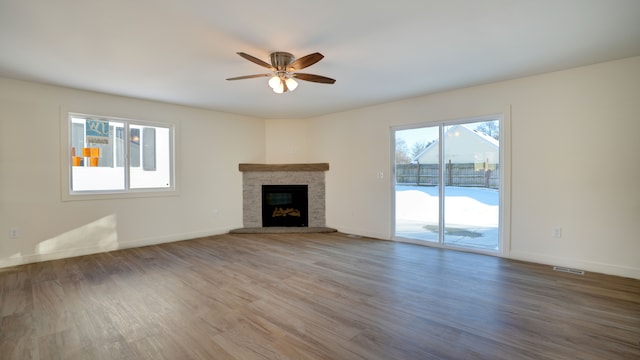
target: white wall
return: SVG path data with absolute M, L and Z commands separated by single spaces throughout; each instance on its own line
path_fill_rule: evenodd
M 287 119 L 277 120 L 271 119 L 266 122 L 265 136 L 266 146 L 266 159 L 267 163 L 275 164 L 280 163 L 304 163 L 309 162 L 310 156 L 309 135 L 307 132 L 308 126 L 307 122 L 295 119 Z
M 376 179 L 379 171 L 390 171 L 390 126 L 472 117 L 511 111 L 512 147 L 511 241 L 508 257 L 593 271 L 640 278 L 640 98 L 640 56 L 618 61 L 432 95 L 306 120 L 307 129 L 296 128 L 290 135 L 303 134 L 309 141 L 309 162 L 330 162 L 330 169 L 327 173 L 327 225 L 342 231 L 384 239 L 391 239 L 391 183 L 386 175 L 384 180 Z M 271 133 L 276 133 L 279 125 L 287 128 L 288 122 L 268 122 Z M 552 227 L 563 227 L 562 239 L 552 238 Z M 268 161 L 280 162 L 273 151 Z
M 0 267 L 23 263 L 135 246 L 186 239 L 206 235 L 224 233 L 233 228 L 242 227 L 242 178 L 238 168 L 239 163 L 260 163 L 265 161 L 264 120 L 184 107 L 0 78 Z M 60 106 L 71 111 L 144 120 L 175 121 L 179 124 L 177 139 L 179 143 L 177 155 L 179 196 L 129 199 L 61 202 Z M 10 239 L 10 228 L 19 228 L 18 238 Z

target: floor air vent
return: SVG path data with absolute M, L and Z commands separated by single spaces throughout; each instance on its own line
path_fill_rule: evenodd
M 569 273 L 577 275 L 584 275 L 585 272 L 583 270 L 579 270 L 565 267 L 555 266 L 554 265 L 553 270 L 563 272 Z

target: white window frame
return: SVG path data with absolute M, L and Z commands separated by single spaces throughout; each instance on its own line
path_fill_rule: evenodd
M 167 196 L 179 196 L 179 191 L 177 184 L 176 150 L 178 123 L 174 122 L 151 121 L 120 117 L 100 115 L 70 111 L 61 107 L 60 118 L 61 187 L 61 201 L 88 200 Z M 124 170 L 124 176 L 125 188 L 121 190 L 105 190 L 73 191 L 72 186 L 72 161 L 70 161 L 72 133 L 72 117 L 97 119 L 125 123 L 125 129 L 129 129 L 129 125 L 140 126 L 152 126 L 168 128 L 170 135 L 169 147 L 170 165 L 170 186 L 165 188 L 130 188 L 130 179 L 129 156 L 130 146 L 129 141 L 125 141 Z

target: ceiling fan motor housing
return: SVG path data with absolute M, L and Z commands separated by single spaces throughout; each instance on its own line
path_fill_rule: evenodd
M 274 52 L 270 54 L 271 65 L 279 71 L 286 71 L 286 67 L 292 63 L 295 59 L 293 55 L 287 52 Z

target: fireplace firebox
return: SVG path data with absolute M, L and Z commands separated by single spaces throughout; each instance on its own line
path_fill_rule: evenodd
M 262 227 L 308 227 L 308 185 L 262 185 Z

